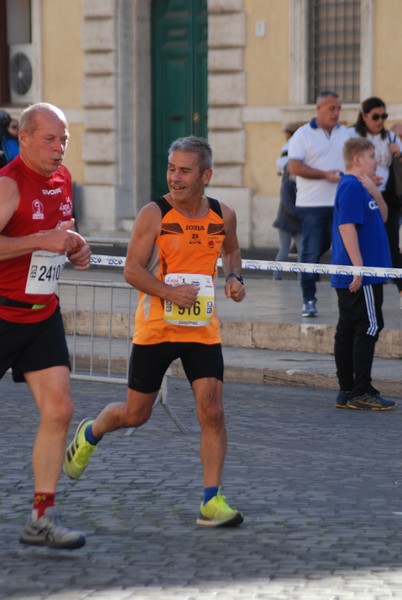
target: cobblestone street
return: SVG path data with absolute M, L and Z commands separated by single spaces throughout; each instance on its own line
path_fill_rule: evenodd
M 1 487 L 0 597 L 9 600 L 142 600 L 196 600 L 204 598 L 295 600 L 375 599 L 402 598 L 402 408 L 384 414 L 334 409 L 334 391 L 304 388 L 228 383 L 224 386 L 229 444 L 223 488 L 229 503 L 244 510 L 245 523 L 237 529 L 204 529 L 194 526 L 202 490 L 201 468 L 198 455 L 199 431 L 188 382 L 172 378 L 169 385 L 169 402 L 188 429 L 188 435 L 182 434 L 159 404 L 149 423 L 129 436 L 122 431 L 105 436 L 81 480 L 73 482 L 62 476 L 58 494 L 58 507 L 66 525 L 86 531 L 86 547 L 70 552 L 20 546 L 18 539 L 23 523 L 29 514 L 32 494 L 31 449 L 38 418 L 26 386 L 13 384 L 8 374 L 2 381 L 0 468 Z M 73 388 L 76 408 L 70 436 L 83 416 L 93 416 L 108 402 L 125 396 L 125 386 L 74 381 Z

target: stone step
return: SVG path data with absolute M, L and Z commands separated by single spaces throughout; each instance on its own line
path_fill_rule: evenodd
M 225 381 L 257 384 L 303 386 L 337 390 L 337 386 L 334 358 L 332 354 L 248 348 L 232 348 L 224 346 L 223 351 L 225 366 Z M 104 338 L 93 338 L 85 336 L 67 337 L 68 341 L 74 373 L 94 377 L 119 379 L 124 385 L 127 380 L 128 362 L 131 348 L 126 341 L 115 339 L 110 342 Z M 402 372 L 400 359 L 376 358 L 373 367 L 373 384 L 380 389 L 382 393 L 396 397 L 400 396 L 402 391 Z M 179 360 L 172 364 L 171 375 L 175 377 L 185 377 Z
M 315 324 L 313 319 L 300 323 L 278 323 L 274 322 L 220 319 L 223 346 L 249 348 L 305 352 L 332 354 L 334 343 L 335 326 L 320 324 Z M 130 339 L 132 327 L 132 317 L 125 312 L 114 312 L 111 316 L 110 312 L 97 311 L 94 315 L 91 311 L 68 311 L 63 311 L 63 316 L 66 332 L 70 335 L 74 333 L 85 336 L 106 337 Z M 387 358 L 402 358 L 402 338 L 401 331 L 397 329 L 383 329 L 376 345 L 376 356 Z

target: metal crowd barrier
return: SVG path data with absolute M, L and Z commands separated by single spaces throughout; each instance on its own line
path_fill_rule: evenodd
M 62 278 L 59 282 L 59 293 L 72 360 L 72 371 L 71 375 L 73 379 L 95 381 L 109 383 L 127 384 L 133 322 L 136 305 L 135 300 L 138 294 L 128 284 L 110 281 L 87 281 Z M 243 270 L 275 271 L 300 273 L 305 272 L 320 274 L 360 275 L 369 277 L 402 278 L 402 269 L 371 267 L 354 267 L 343 265 L 311 264 L 307 263 L 249 260 L 242 260 Z M 167 402 L 169 371 L 164 379 L 161 390 L 155 402 L 161 404 L 180 430 L 185 433 L 187 430 Z M 125 257 L 94 254 L 91 258 L 91 264 L 95 266 L 124 268 Z M 218 259 L 218 267 L 222 266 L 222 260 Z
M 87 281 L 63 278 L 59 281 L 58 289 L 71 359 L 71 379 L 78 380 L 127 385 L 129 364 L 132 342 L 132 327 L 136 305 L 134 301 L 137 293 L 129 284 L 110 281 Z M 171 373 L 169 369 L 163 380 L 161 389 L 153 406 L 160 404 L 181 432 L 188 433 L 187 429 L 178 417 L 168 402 L 168 381 Z M 121 266 L 113 257 L 110 257 L 109 266 Z M 132 434 L 136 428 L 127 428 L 126 435 Z

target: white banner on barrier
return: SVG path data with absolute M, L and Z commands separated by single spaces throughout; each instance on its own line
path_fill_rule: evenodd
M 358 275 L 369 277 L 383 277 L 393 279 L 398 278 L 402 278 L 402 269 L 385 268 L 377 267 L 364 267 L 341 265 L 316 264 L 292 262 L 264 261 L 245 259 L 242 262 L 242 269 L 249 270 L 257 270 L 278 271 L 298 273 L 304 272 L 309 273 L 323 274 Z M 124 267 L 125 263 L 125 257 L 110 256 L 104 255 L 91 255 L 91 265 L 118 267 Z M 218 261 L 218 267 L 222 266 L 221 258 Z

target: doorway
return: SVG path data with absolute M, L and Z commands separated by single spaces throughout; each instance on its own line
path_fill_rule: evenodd
M 208 21 L 207 0 L 154 0 L 152 15 L 152 188 L 153 198 L 166 193 L 166 181 L 167 151 L 172 141 L 179 137 L 191 135 L 207 137 L 208 94 L 207 85 L 208 72 L 207 39 L 207 27 Z

